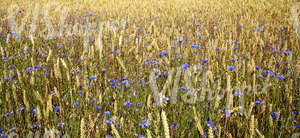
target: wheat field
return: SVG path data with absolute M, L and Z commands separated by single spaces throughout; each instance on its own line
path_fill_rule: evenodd
M 0 137 L 43 137 L 117 137 L 177 138 L 216 137 L 268 138 L 277 137 L 300 137 L 300 44 L 300 22 L 299 17 L 300 3 L 294 0 L 128 0 L 2 0 L 0 9 Z

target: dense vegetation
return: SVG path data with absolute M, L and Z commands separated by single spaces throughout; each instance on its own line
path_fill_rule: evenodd
M 296 33 L 299 14 L 295 8 L 296 0 L 154 0 L 145 1 L 131 0 L 59 0 L 55 3 L 43 0 L 3 0 L 0 8 L 0 137 L 15 133 L 22 137 L 37 134 L 43 135 L 48 131 L 53 130 L 74 137 L 238 137 L 290 137 L 300 131 L 300 109 L 299 84 L 300 60 L 299 40 Z

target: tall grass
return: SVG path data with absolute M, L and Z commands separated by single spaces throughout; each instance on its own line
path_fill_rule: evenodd
M 48 130 L 55 130 L 73 137 L 196 137 L 289 137 L 300 130 L 299 71 L 300 67 L 299 60 L 300 53 L 298 40 L 294 28 L 295 16 L 291 14 L 291 7 L 297 4 L 297 0 L 184 0 L 151 0 L 147 1 L 129 0 L 58 0 L 54 3 L 48 0 L 13 1 L 8 0 L 1 2 L 0 11 L 0 117 L 0 135 L 4 136 L 14 132 L 23 137 L 38 131 L 42 134 Z M 188 68 L 192 68 L 199 64 L 202 72 L 198 70 L 187 73 Z M 153 70 L 156 84 L 151 84 L 150 75 Z M 154 94 L 153 86 L 157 86 L 157 91 L 166 91 L 158 95 Z M 190 95 L 189 85 L 198 90 Z M 194 96 L 199 96 L 200 100 L 187 100 Z M 10 8 L 14 5 L 20 9 Z M 206 74 L 208 79 L 203 79 Z M 190 82 L 184 80 L 189 78 Z M 204 88 L 209 89 L 208 93 Z

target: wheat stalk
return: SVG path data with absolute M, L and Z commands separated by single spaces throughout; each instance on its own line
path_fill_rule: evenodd
M 127 73 L 127 69 L 125 68 L 124 63 L 119 57 L 116 57 L 117 60 L 121 67 L 125 73 L 126 74 Z
M 22 77 L 22 76 L 19 70 L 17 68 L 18 81 L 22 84 L 23 84 Z
M 209 127 L 208 132 L 209 137 L 208 135 L 209 138 L 214 138 L 214 135 L 212 127 Z
M 264 138 L 264 134 L 263 136 L 257 128 L 255 128 L 256 133 L 257 133 L 260 138 Z
M 121 138 L 117 130 L 112 123 L 111 127 L 113 132 L 116 137 L 117 138 Z
M 41 110 L 39 104 L 37 107 L 37 116 L 38 122 L 40 122 L 42 118 Z
M 155 124 L 154 132 L 155 132 L 156 137 L 159 137 L 160 121 L 160 114 L 158 111 L 156 114 L 156 119 L 154 124 Z
M 151 95 L 149 93 L 147 100 L 147 108 L 150 109 L 151 107 Z
M 85 138 L 86 137 L 85 134 L 85 122 L 84 118 L 81 119 L 80 128 L 80 138 Z
M 113 113 L 116 114 L 118 111 L 118 102 L 116 97 L 116 93 L 113 93 L 114 105 L 113 103 L 114 107 Z
M 33 86 L 34 86 L 35 80 L 34 72 L 32 72 L 32 74 L 30 78 L 30 85 Z
M 27 97 L 26 90 L 23 90 L 23 100 L 25 107 L 25 109 L 28 113 L 30 108 L 29 106 L 29 102 L 28 104 Z
M 35 98 L 36 96 L 38 100 L 43 104 L 44 102 L 43 98 L 41 96 L 37 90 L 35 93 L 34 91 Z
M 16 87 L 14 83 L 12 86 L 12 90 L 14 101 L 17 102 L 18 100 L 16 92 Z
M 272 128 L 273 125 L 273 120 L 271 114 L 269 117 L 269 123 Z M 272 104 L 270 104 L 269 107 L 269 112 L 272 113 Z
M 89 114 L 89 129 L 90 131 L 94 128 L 95 124 L 95 120 L 98 118 L 93 119 L 91 114 L 90 116 Z M 88 137 L 90 137 L 90 133 L 88 133 Z
M 227 104 L 226 107 L 228 111 L 229 109 L 229 112 L 233 104 L 233 98 L 231 86 L 231 79 L 230 75 L 227 74 L 227 91 L 226 89 L 227 93 Z
M 161 114 L 163 126 L 164 128 L 165 136 L 166 138 L 170 138 L 169 128 L 168 125 L 167 118 L 166 114 L 164 110 L 162 110 Z
M 49 53 L 46 60 L 46 63 L 48 63 L 52 55 L 52 51 L 53 50 L 49 49 Z
M 102 37 L 103 23 L 101 23 L 99 28 L 99 32 L 97 38 L 95 42 L 95 45 L 99 53 L 99 57 L 101 60 L 102 56 L 103 46 Z
M 198 114 L 197 114 L 195 106 L 193 106 L 194 116 L 195 122 L 196 120 L 197 127 L 201 135 L 203 136 L 204 134 L 203 128 L 202 128 L 200 120 L 198 117 Z
M 53 110 L 52 106 L 53 108 L 52 101 L 52 94 L 50 94 L 48 98 L 46 110 L 46 119 L 48 119 L 49 115 L 49 113 L 53 111 Z
M 255 104 L 253 103 L 255 102 L 251 102 L 247 116 L 247 118 L 249 118 L 251 114 L 253 108 Z
M 251 115 L 250 126 L 250 138 L 253 138 L 255 133 L 254 134 L 255 129 L 254 122 L 254 115 Z
M 149 129 L 147 129 L 147 138 L 152 138 L 151 133 Z
M 221 136 L 221 127 L 222 126 L 218 125 L 218 129 L 219 127 L 217 137 L 220 138 Z

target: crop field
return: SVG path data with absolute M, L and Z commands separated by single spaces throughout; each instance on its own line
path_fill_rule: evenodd
M 0 137 L 35 137 L 126 138 L 196 138 L 200 137 L 219 138 L 247 138 L 300 137 L 300 23 L 299 17 L 300 3 L 296 0 L 55 0 L 1 0 L 0 11 Z

